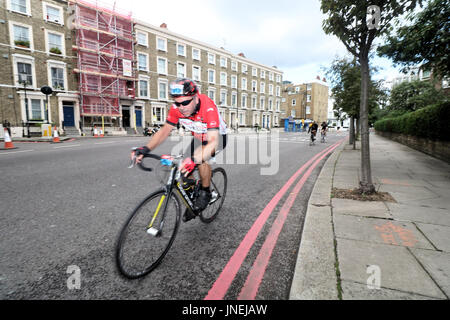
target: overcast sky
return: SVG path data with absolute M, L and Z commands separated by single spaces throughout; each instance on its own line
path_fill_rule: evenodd
M 322 29 L 322 22 L 325 16 L 321 13 L 319 0 L 182 0 L 116 0 L 116 6 L 120 9 L 131 10 L 135 18 L 157 26 L 164 22 L 168 25 L 169 30 L 187 37 L 207 43 L 217 47 L 222 47 L 235 54 L 243 52 L 248 59 L 270 66 L 276 66 L 285 73 L 282 79 L 291 81 L 297 84 L 311 81 L 317 76 L 324 77 L 323 67 L 328 67 L 336 56 L 343 57 L 348 54 L 344 46 L 336 37 L 326 35 Z M 375 78 L 391 78 L 398 73 L 387 59 L 376 58 L 372 62 L 384 68 Z M 114 3 L 114 0 L 102 0 L 107 2 Z

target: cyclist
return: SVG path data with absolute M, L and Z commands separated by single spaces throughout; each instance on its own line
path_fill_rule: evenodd
M 314 142 L 315 141 L 315 137 L 318 129 L 318 125 L 314 120 L 313 122 L 310 126 L 308 130 L 308 133 L 312 132 L 311 133 L 311 142 Z
M 323 123 L 322 121 L 321 128 L 322 137 L 323 141 L 326 136 L 327 128 L 328 126 L 326 122 L 324 121 Z
M 144 154 L 149 153 L 162 143 L 169 135 L 173 128 L 176 128 L 178 123 L 183 126 L 186 130 L 192 132 L 193 137 L 190 147 L 190 157 L 183 160 L 180 169 L 186 178 L 192 173 L 196 166 L 198 166 L 201 182 L 201 186 L 198 197 L 194 205 L 196 211 L 200 211 L 206 208 L 211 199 L 210 183 L 211 179 L 211 166 L 206 162 L 219 151 L 224 149 L 226 145 L 226 138 L 227 128 L 215 104 L 208 96 L 199 93 L 196 84 L 191 79 L 185 78 L 179 78 L 170 83 L 170 95 L 174 99 L 174 103 L 171 107 L 164 125 L 151 139 L 145 146 L 138 148 L 132 156 L 136 156 L 136 162 L 141 162 Z M 186 210 L 183 217 L 183 221 L 188 221 L 196 217 Z

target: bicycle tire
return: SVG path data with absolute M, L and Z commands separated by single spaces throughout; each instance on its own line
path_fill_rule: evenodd
M 213 221 L 217 216 L 222 207 L 224 201 L 226 196 L 227 186 L 227 178 L 226 171 L 222 168 L 216 168 L 212 170 L 211 183 L 211 192 L 218 192 L 219 197 L 217 201 L 209 204 L 207 208 L 200 212 L 199 216 L 201 221 L 204 223 L 209 223 Z M 221 187 L 219 179 L 223 179 L 222 185 Z M 220 176 L 223 178 L 218 178 Z
M 132 279 L 143 277 L 155 269 L 160 264 L 172 245 L 178 230 L 180 224 L 181 208 L 179 199 L 173 193 L 168 201 L 166 212 L 162 209 L 158 214 L 154 226 L 158 225 L 165 212 L 163 231 L 155 236 L 147 233 L 148 226 L 153 216 L 154 211 L 151 205 L 158 205 L 165 192 L 164 190 L 159 190 L 146 197 L 131 213 L 122 227 L 116 245 L 116 264 L 121 274 L 127 278 Z M 128 266 L 130 262 L 142 265 L 139 267 L 134 267 Z M 158 249 L 156 254 L 152 255 L 149 251 L 156 248 Z M 175 209 L 175 215 L 169 211 Z M 129 242 L 133 244 L 128 248 Z M 133 222 L 137 222 L 136 228 Z M 128 236 L 133 235 L 134 239 Z M 127 258 L 130 254 L 130 259 Z

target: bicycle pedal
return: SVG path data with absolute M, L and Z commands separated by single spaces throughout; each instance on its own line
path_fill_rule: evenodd
M 148 229 L 147 230 L 147 234 L 149 234 L 156 237 L 157 236 L 160 234 L 160 230 L 157 229 L 153 227 L 152 227 Z
M 217 201 L 218 197 L 218 193 L 216 191 L 212 191 L 211 194 L 211 199 L 209 203 L 210 204 L 215 203 L 213 202 Z

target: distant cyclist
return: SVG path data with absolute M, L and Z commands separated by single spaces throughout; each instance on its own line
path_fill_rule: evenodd
M 206 162 L 219 151 L 224 149 L 226 145 L 226 139 L 227 127 L 220 114 L 216 105 L 208 96 L 199 93 L 196 84 L 192 80 L 185 78 L 180 78 L 170 83 L 170 94 L 175 102 L 171 107 L 164 125 L 151 139 L 146 146 L 136 149 L 137 162 L 141 161 L 144 154 L 149 153 L 164 141 L 169 135 L 173 128 L 176 128 L 179 122 L 187 131 L 191 131 L 194 137 L 191 142 L 190 151 L 191 157 L 184 159 L 180 171 L 188 177 L 198 165 L 201 182 L 201 188 L 197 199 L 194 205 L 196 211 L 200 211 L 207 207 L 211 199 L 210 183 L 212 171 L 210 165 Z M 186 210 L 182 220 L 187 221 L 196 217 L 191 215 L 190 211 Z
M 325 141 L 326 133 L 328 129 L 328 126 L 326 122 L 324 122 L 326 121 L 322 122 L 321 126 L 321 130 L 322 142 L 324 142 Z
M 315 137 L 318 129 L 318 125 L 314 120 L 313 122 L 310 126 L 308 130 L 308 133 L 312 132 L 311 133 L 311 142 L 314 142 L 315 141 Z

